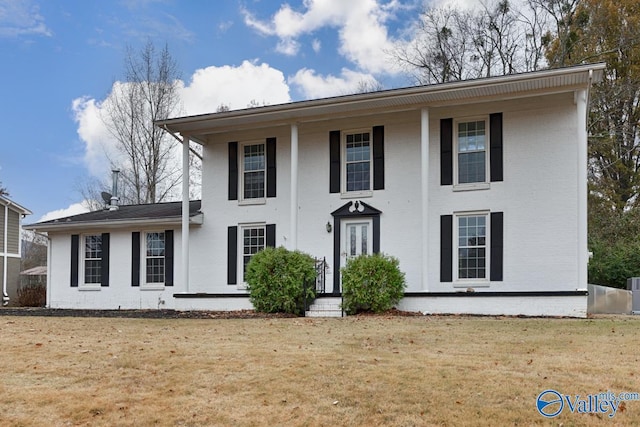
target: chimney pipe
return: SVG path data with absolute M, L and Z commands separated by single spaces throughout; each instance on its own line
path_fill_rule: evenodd
M 112 172 L 113 183 L 112 184 L 112 197 L 111 197 L 109 210 L 112 211 L 118 210 L 118 203 L 119 199 L 118 194 L 118 176 L 120 171 L 117 169 L 113 169 Z

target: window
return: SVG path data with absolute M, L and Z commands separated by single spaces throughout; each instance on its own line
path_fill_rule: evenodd
M 457 254 L 458 274 L 457 276 L 459 280 L 474 279 L 487 279 L 487 214 L 482 215 L 466 215 L 457 217 Z
M 486 120 L 457 122 L 457 184 L 480 183 L 487 182 L 487 143 Z
M 100 285 L 102 282 L 102 235 L 83 235 L 84 250 L 83 253 L 84 284 L 89 285 Z
M 261 199 L 265 197 L 265 183 L 266 167 L 265 144 L 262 143 L 258 144 L 251 144 L 243 145 L 242 160 L 242 187 L 241 185 L 243 199 Z
M 345 162 L 344 166 L 345 184 L 345 192 L 371 191 L 371 147 L 370 132 L 362 132 L 360 133 L 350 133 L 345 135 Z
M 145 269 L 145 283 L 150 284 L 164 284 L 165 280 L 165 232 L 151 232 L 145 234 L 145 258 L 146 262 Z
M 242 273 L 243 281 L 245 281 L 246 273 L 246 267 L 251 259 L 256 253 L 265 248 L 265 227 L 262 226 L 252 227 L 244 227 L 242 230 L 242 248 L 243 254 Z

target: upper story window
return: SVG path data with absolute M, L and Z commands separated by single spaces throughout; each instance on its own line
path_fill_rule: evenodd
M 145 247 L 144 251 L 145 259 L 145 284 L 164 284 L 165 280 L 165 232 L 150 232 L 145 234 Z
M 457 122 L 457 130 L 456 134 L 457 140 L 456 148 L 457 170 L 457 184 L 483 183 L 487 182 L 487 167 L 488 163 L 487 148 L 487 131 L 486 120 L 477 120 L 473 121 L 461 121 Z
M 344 141 L 345 162 L 344 163 L 344 192 L 357 192 L 370 191 L 372 179 L 371 154 L 371 132 L 359 132 L 357 133 L 349 133 L 345 134 Z
M 102 282 L 102 234 L 96 235 L 87 235 L 83 236 L 83 269 L 84 285 L 100 285 Z
M 242 169 L 241 177 L 242 181 L 242 197 L 244 200 L 249 199 L 263 199 L 265 196 L 266 168 L 265 143 L 259 143 L 257 144 L 247 144 L 243 146 L 241 165 Z

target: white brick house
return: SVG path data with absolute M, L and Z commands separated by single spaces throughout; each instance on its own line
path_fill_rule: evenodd
M 280 245 L 325 258 L 330 265 L 325 288 L 327 298 L 340 296 L 340 268 L 349 256 L 380 251 L 398 258 L 409 287 L 398 308 L 433 313 L 459 313 L 585 316 L 587 303 L 587 119 L 589 87 L 602 78 L 603 65 L 598 64 L 445 84 L 398 89 L 166 120 L 157 124 L 180 139 L 203 145 L 202 203 L 180 218 L 179 204 L 171 204 L 171 211 L 142 218 L 131 213 L 137 207 L 120 207 L 120 219 L 91 219 L 95 212 L 28 227 L 50 234 L 51 253 L 48 303 L 51 307 L 217 309 L 251 308 L 243 280 L 244 267 L 252 254 L 268 245 Z

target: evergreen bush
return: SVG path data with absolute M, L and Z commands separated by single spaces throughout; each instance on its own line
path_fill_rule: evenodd
M 399 262 L 396 258 L 382 254 L 375 254 L 371 255 L 362 255 L 348 260 L 346 266 L 341 269 L 342 278 L 343 308 L 349 315 L 364 311 L 379 313 L 389 310 L 398 303 L 403 296 L 406 286 L 404 273 L 399 269 Z
M 250 299 L 256 311 L 271 313 L 279 312 L 302 315 L 304 311 L 305 293 L 308 302 L 315 298 L 315 260 L 310 255 L 297 251 L 290 251 L 282 247 L 278 248 L 265 248 L 252 257 L 246 268 L 246 280 L 250 293 Z

